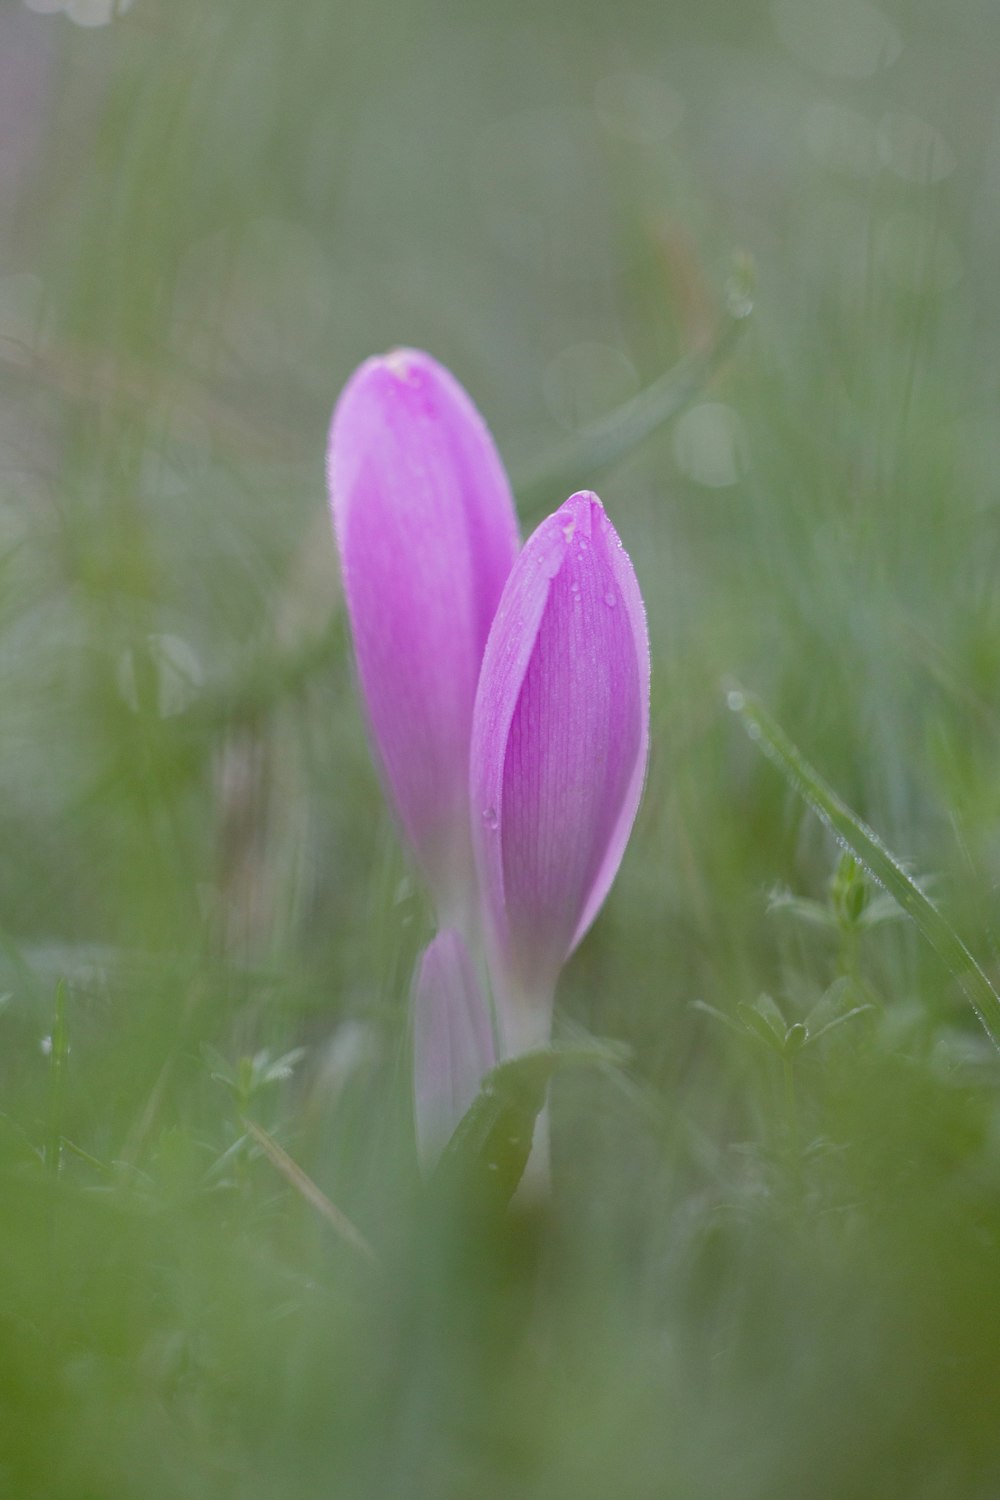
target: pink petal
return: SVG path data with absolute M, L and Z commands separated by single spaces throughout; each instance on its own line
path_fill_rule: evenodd
M 477 1094 L 482 1076 L 497 1062 L 490 1015 L 466 945 L 455 929 L 443 929 L 422 955 L 413 994 L 414 1112 L 419 1155 L 425 1167 L 430 1165 Z
M 486 649 L 474 714 L 471 777 L 474 845 L 495 962 L 503 976 L 497 988 L 539 1001 L 552 993 L 560 967 L 593 920 L 619 867 L 640 799 L 647 757 L 649 722 L 649 652 L 644 609 L 632 566 L 596 495 L 579 493 L 546 520 L 527 542 L 508 580 Z
M 476 683 L 490 624 L 518 547 L 517 522 L 509 483 L 487 428 L 463 389 L 445 369 L 423 352 L 400 350 L 366 361 L 348 382 L 334 413 L 327 459 L 331 501 L 360 678 L 373 738 L 400 821 L 437 894 L 447 907 L 471 878 L 468 837 L 468 754 Z

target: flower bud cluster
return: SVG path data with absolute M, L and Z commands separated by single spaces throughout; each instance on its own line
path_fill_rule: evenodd
M 618 869 L 640 800 L 649 739 L 649 649 L 644 609 L 634 569 L 596 494 L 575 493 L 539 526 L 521 549 L 511 487 L 491 437 L 469 397 L 448 372 L 423 352 L 401 350 L 368 361 L 352 376 L 337 405 L 330 433 L 327 475 L 362 695 L 389 802 L 433 894 L 442 928 L 421 959 L 414 989 L 414 1098 L 418 1140 L 424 1160 L 432 1159 L 493 1063 L 545 1042 L 558 972 L 595 918 Z

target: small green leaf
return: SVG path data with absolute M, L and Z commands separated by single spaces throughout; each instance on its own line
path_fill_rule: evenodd
M 283 1081 L 291 1076 L 296 1066 L 306 1054 L 306 1048 L 299 1047 L 273 1059 L 267 1049 L 259 1050 L 254 1056 L 242 1055 L 234 1066 L 209 1044 L 202 1042 L 200 1051 L 213 1079 L 224 1084 L 244 1105 L 264 1086 Z
M 762 992 L 758 997 L 753 1007 L 757 1013 L 765 1019 L 771 1027 L 775 1034 L 783 1038 L 787 1030 L 788 1024 L 778 1004 L 770 994 Z
M 866 930 L 890 922 L 904 919 L 906 914 L 894 897 L 886 891 L 880 891 L 870 899 L 859 921 L 859 926 Z M 932 877 L 914 878 L 914 882 L 926 895 L 928 887 L 932 884 Z
M 239 1099 L 244 1102 L 249 1101 L 255 1091 L 255 1087 L 257 1075 L 255 1060 L 247 1055 L 242 1055 L 239 1060 L 237 1066 L 235 1090 Z
M 614 1042 L 595 1042 L 584 1044 L 558 1045 L 530 1052 L 501 1063 L 485 1075 L 480 1092 L 457 1126 L 430 1178 L 433 1188 L 473 1193 L 494 1209 L 504 1208 L 518 1187 L 530 1154 L 537 1117 L 544 1105 L 549 1085 L 555 1073 L 576 1067 L 619 1068 L 628 1060 L 628 1049 Z
M 814 1042 L 823 1036 L 847 1022 L 860 1016 L 872 1012 L 875 1007 L 870 1003 L 866 1003 L 854 1007 L 830 1020 L 814 1031 L 810 1032 L 809 1041 Z
M 767 914 L 776 913 L 789 916 L 809 925 L 830 929 L 836 926 L 834 917 L 829 907 L 822 903 L 808 898 L 798 897 L 788 890 L 779 888 L 771 893 L 768 899 Z
M 209 1043 L 203 1041 L 199 1044 L 202 1058 L 208 1067 L 213 1080 L 221 1082 L 231 1089 L 235 1089 L 237 1082 L 235 1074 L 228 1060 Z
M 741 1037 L 745 1037 L 745 1028 L 736 1023 L 731 1016 L 701 999 L 696 999 L 690 1003 L 690 1008 L 710 1017 Z
M 853 926 L 861 922 L 870 894 L 863 866 L 847 851 L 841 854 L 830 885 L 831 906 L 838 922 L 843 926 Z
M 307 1051 L 306 1047 L 297 1047 L 269 1062 L 265 1054 L 264 1059 L 259 1068 L 260 1079 L 261 1083 L 270 1083 L 284 1080 L 292 1076 L 295 1068 L 306 1055 Z
M 762 995 L 753 1005 L 743 1001 L 736 1006 L 737 1014 L 747 1031 L 756 1036 L 773 1050 L 779 1053 L 783 1052 L 787 1026 L 776 1004 L 770 996 Z

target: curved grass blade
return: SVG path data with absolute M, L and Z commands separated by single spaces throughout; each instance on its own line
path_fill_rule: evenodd
M 736 687 L 727 693 L 728 706 L 739 715 L 751 739 L 759 745 L 842 844 L 846 845 L 878 884 L 894 898 L 938 954 L 960 986 L 992 1042 L 1000 1050 L 1000 997 L 986 974 L 953 927 L 874 832 L 847 807 L 804 758 L 759 701 Z
M 728 314 L 710 347 L 687 356 L 620 407 L 578 431 L 575 435 L 549 452 L 538 464 L 522 476 L 515 476 L 514 486 L 522 517 L 527 520 L 550 510 L 568 493 L 592 486 L 595 476 L 621 459 L 694 400 L 735 347 L 746 318 Z

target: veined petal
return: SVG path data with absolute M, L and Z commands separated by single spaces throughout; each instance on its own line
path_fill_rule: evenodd
M 349 381 L 335 410 L 327 455 L 330 495 L 359 672 L 373 739 L 399 819 L 441 902 L 448 905 L 471 875 L 468 835 L 468 760 L 473 702 L 483 652 L 495 609 L 518 548 L 517 522 L 509 483 L 487 428 L 464 390 L 444 368 L 419 351 L 399 350 L 365 362 Z
M 482 1077 L 497 1062 L 490 1014 L 466 945 L 456 929 L 443 929 L 422 954 L 413 993 L 414 1114 L 419 1155 L 425 1168 L 430 1166 L 478 1092 Z
M 543 523 L 525 545 L 504 590 L 485 653 L 474 714 L 471 767 L 473 839 L 495 966 L 502 972 L 498 990 L 535 998 L 551 994 L 559 969 L 597 913 L 620 863 L 641 795 L 649 742 L 649 654 L 645 615 L 634 570 L 596 495 L 580 492 Z

